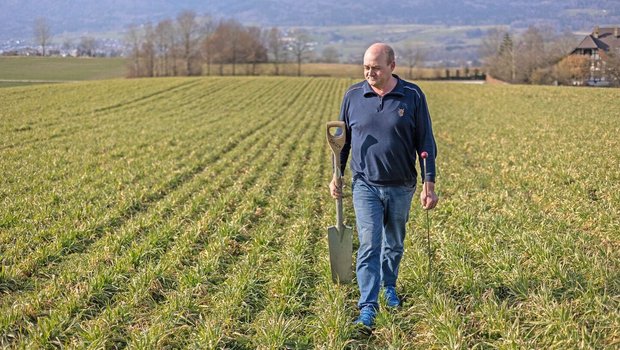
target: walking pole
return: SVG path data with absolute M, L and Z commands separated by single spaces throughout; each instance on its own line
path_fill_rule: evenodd
M 429 211 L 427 208 L 426 213 L 427 238 L 428 267 L 428 284 L 431 280 L 432 268 L 432 256 L 430 238 L 430 224 Z M 423 161 L 424 172 L 426 172 L 426 158 L 428 157 L 428 153 L 424 151 L 420 154 Z M 427 186 L 423 185 L 424 197 L 426 198 L 428 195 Z M 424 173 L 422 176 L 424 177 Z

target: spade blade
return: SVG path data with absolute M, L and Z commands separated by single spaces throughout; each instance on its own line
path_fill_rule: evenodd
M 352 282 L 352 236 L 353 232 L 351 228 L 343 225 L 343 229 L 341 233 L 335 225 L 328 228 L 328 243 L 332 278 L 334 282 L 343 284 Z

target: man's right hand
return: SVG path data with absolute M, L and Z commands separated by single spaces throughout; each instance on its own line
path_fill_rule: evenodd
M 342 197 L 342 190 L 343 182 L 341 178 L 333 177 L 329 185 L 330 191 L 331 196 L 335 199 L 343 198 Z

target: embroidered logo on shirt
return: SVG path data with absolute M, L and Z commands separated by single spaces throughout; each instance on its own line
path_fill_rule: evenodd
M 400 117 L 403 117 L 405 112 L 405 109 L 403 108 L 399 108 L 398 113 Z

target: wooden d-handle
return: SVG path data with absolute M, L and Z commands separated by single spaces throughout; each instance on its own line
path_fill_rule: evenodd
M 339 158 L 340 152 L 344 146 L 346 139 L 346 126 L 344 121 L 329 121 L 326 125 L 327 140 L 330 147 L 336 158 Z M 339 135 L 334 135 L 330 130 L 338 127 L 341 131 Z

